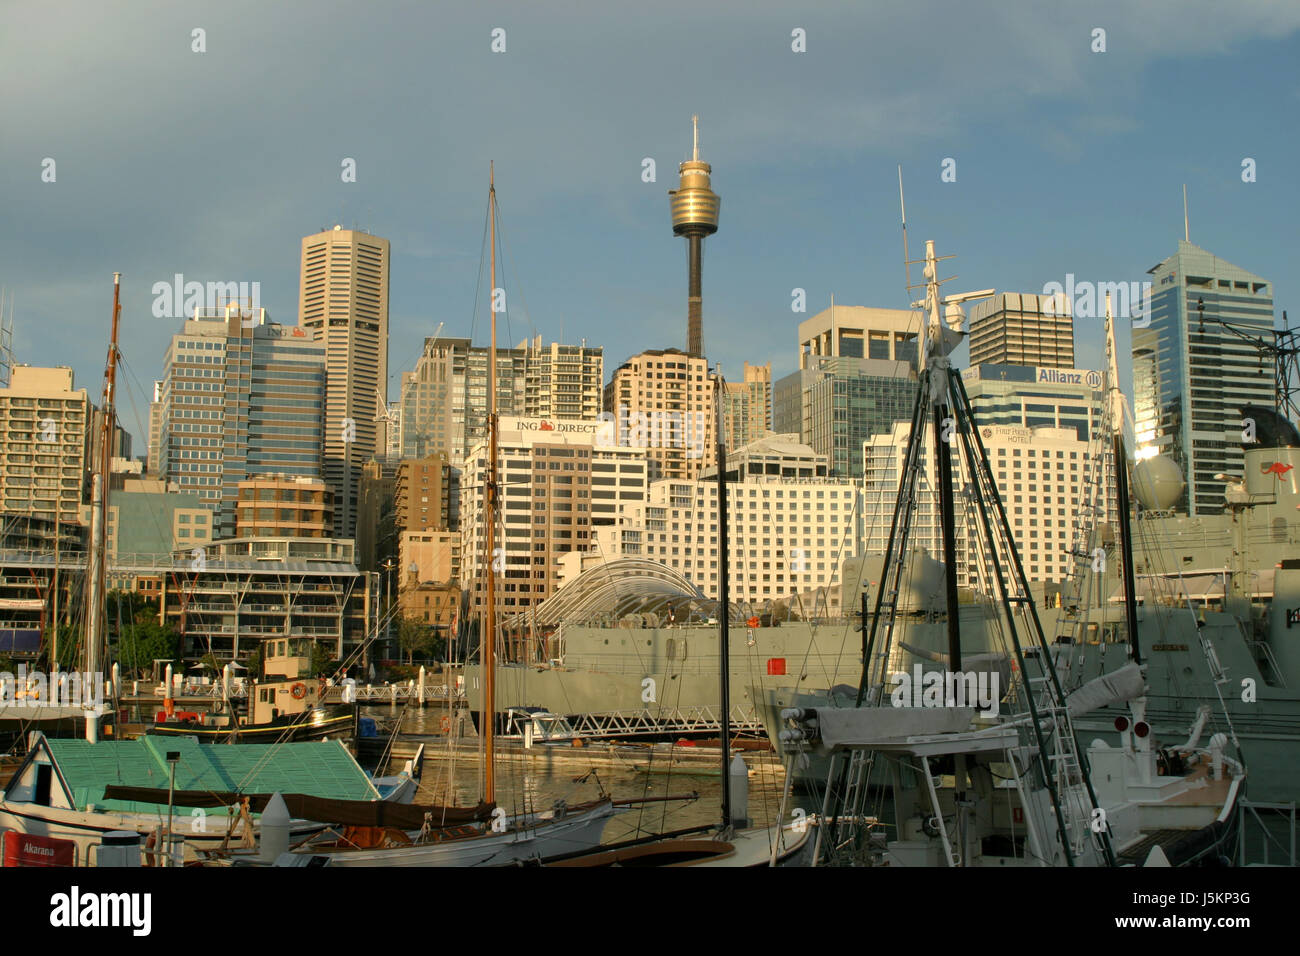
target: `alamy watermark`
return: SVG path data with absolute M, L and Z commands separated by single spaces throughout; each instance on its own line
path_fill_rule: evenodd
M 104 694 L 105 679 L 103 674 L 73 671 L 63 672 L 56 670 L 50 675 L 38 670 L 29 671 L 25 664 L 18 664 L 17 674 L 6 671 L 0 672 L 0 706 L 38 708 L 56 706 L 102 709 L 105 701 Z
M 890 696 L 892 705 L 896 707 L 930 708 L 971 706 L 979 708 L 982 716 L 990 717 L 998 715 L 1001 696 L 999 675 L 996 671 L 954 672 L 935 670 L 925 672 L 918 662 L 910 674 L 902 670 L 894 675 L 897 682 Z
M 631 410 L 626 406 L 620 406 L 617 413 L 602 412 L 597 421 L 612 423 L 615 429 L 615 441 L 618 446 L 638 448 L 684 448 L 688 459 L 702 458 L 710 435 L 712 423 L 711 416 L 700 412 L 663 411 L 659 410 L 645 411 Z
M 1099 318 L 1104 316 L 1106 295 L 1110 294 L 1113 317 L 1132 320 L 1134 327 L 1145 328 L 1150 324 L 1152 282 L 1147 281 L 1117 282 L 1104 282 L 1076 281 L 1073 273 L 1068 273 L 1064 284 L 1055 281 L 1046 283 L 1041 293 L 1050 300 L 1042 305 L 1044 314 L 1063 315 L 1068 313 L 1077 318 Z
M 192 317 L 198 309 L 219 310 L 232 303 L 256 313 L 260 308 L 260 282 L 210 282 L 186 281 L 182 273 L 176 273 L 171 282 L 161 281 L 154 283 L 151 289 L 153 296 L 152 313 L 154 317 L 176 319 Z

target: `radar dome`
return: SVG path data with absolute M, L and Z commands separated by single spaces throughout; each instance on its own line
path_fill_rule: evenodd
M 1133 491 L 1144 508 L 1151 510 L 1163 510 L 1171 508 L 1178 501 L 1185 487 L 1185 483 L 1181 469 L 1175 461 L 1165 456 L 1156 456 L 1139 462 L 1133 470 Z

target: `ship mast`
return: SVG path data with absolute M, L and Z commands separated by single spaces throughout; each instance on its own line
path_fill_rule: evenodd
M 112 436 L 115 417 L 114 407 L 120 312 L 120 273 L 114 273 L 114 298 L 109 349 L 107 355 L 98 444 L 94 450 L 96 459 L 92 482 L 92 509 L 86 584 L 87 595 L 86 604 L 86 681 L 103 682 L 99 674 L 99 653 L 104 641 L 104 606 L 106 583 L 107 505 L 109 476 L 111 469 Z M 91 692 L 86 711 L 85 737 L 91 744 L 98 741 L 99 715 L 92 709 L 95 695 Z
M 497 443 L 496 347 L 496 270 L 495 237 L 496 207 L 493 164 L 490 164 L 489 212 L 491 269 L 490 305 L 491 315 L 491 335 L 488 362 L 488 436 L 489 450 L 485 502 L 486 530 L 485 566 L 487 571 L 484 624 L 480 638 L 481 667 L 484 677 L 484 712 L 482 721 L 484 744 L 484 801 L 489 804 L 494 803 L 495 641 L 495 536 L 498 454 Z
M 1126 622 L 1133 662 L 1142 665 L 1139 640 L 1135 576 L 1133 564 L 1134 547 L 1130 519 L 1130 500 L 1128 478 L 1128 460 L 1124 437 L 1123 397 L 1119 387 L 1111 301 L 1109 291 L 1106 295 L 1105 329 L 1107 356 L 1107 375 L 1106 414 L 1112 448 L 1119 525 Z

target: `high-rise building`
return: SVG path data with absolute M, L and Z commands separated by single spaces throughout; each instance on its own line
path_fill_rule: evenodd
M 451 466 L 444 454 L 435 454 L 419 459 L 405 459 L 398 465 L 394 493 L 396 527 L 403 532 L 456 530 L 459 525 L 459 471 Z
M 1084 521 L 1106 521 L 1106 503 L 1097 501 L 1098 514 L 1091 514 L 1087 485 L 1091 473 L 1088 456 L 1098 447 L 1078 437 L 1074 430 L 1050 427 L 980 426 L 980 433 L 1027 578 L 1032 582 L 1062 584 L 1073 569 L 1073 555 Z M 887 434 L 877 435 L 864 443 L 865 473 L 861 534 L 864 553 L 885 553 L 911 428 L 910 423 L 900 422 Z M 970 481 L 964 460 L 955 463 L 958 577 L 960 585 L 996 594 L 990 570 L 977 566 L 977 536 L 983 532 L 974 516 L 974 502 L 965 500 Z M 937 501 L 933 492 L 921 496 L 911 516 L 911 541 L 940 560 L 943 552 Z M 932 426 L 928 424 L 918 487 L 934 489 Z
M 12 367 L 8 386 L 0 389 L 0 433 L 6 437 L 0 448 L 0 513 L 7 515 L 28 515 L 48 520 L 52 529 L 55 522 L 74 521 L 79 517 L 88 465 L 89 429 L 92 407 L 85 389 L 74 389 L 74 377 L 71 368 L 43 368 L 21 365 Z
M 161 436 L 163 416 L 162 393 L 163 382 L 155 381 L 153 387 L 152 401 L 149 406 L 149 428 L 147 462 L 147 474 L 156 477 L 159 473 L 159 455 L 161 448 Z
M 397 463 L 373 460 L 363 465 L 359 498 L 358 521 L 355 538 L 357 566 L 361 571 L 376 572 L 387 560 L 397 560 L 399 531 L 396 526 L 395 494 Z
M 488 347 L 473 346 L 468 338 L 428 338 L 413 370 L 402 374 L 400 407 L 402 431 L 401 458 L 420 458 L 441 452 L 458 468 L 466 450 L 484 437 L 487 417 Z M 594 421 L 601 412 L 603 377 L 603 348 L 585 345 L 544 344 L 540 335 L 511 349 L 497 348 L 497 413 L 570 420 Z
M 873 435 L 890 432 L 895 422 L 910 420 L 919 386 L 908 361 L 807 355 L 807 366 L 779 380 L 774 387 L 774 426 L 776 433 L 799 435 L 799 440 L 829 460 L 831 477 L 862 478 L 861 444 Z
M 646 495 L 646 449 L 615 446 L 613 425 L 608 422 L 555 422 L 543 419 L 501 417 L 499 435 L 500 511 L 495 539 L 504 561 L 496 591 L 503 611 L 521 610 L 548 598 L 558 584 L 557 558 L 566 552 L 591 550 L 597 529 L 616 524 L 623 509 L 644 504 Z M 480 573 L 486 560 L 483 494 L 488 455 L 485 441 L 474 448 L 467 463 L 461 492 L 462 565 L 465 588 L 472 593 L 473 607 L 481 610 L 484 598 Z
M 322 411 L 325 398 L 325 349 L 300 328 L 269 323 L 264 309 L 249 312 L 232 305 L 223 309 L 199 310 L 173 338 L 165 353 L 159 450 L 159 475 L 185 492 L 197 493 L 216 514 L 216 538 L 235 535 L 240 482 L 259 476 L 322 477 Z
M 921 326 L 920 314 L 902 310 L 836 305 L 832 301 L 831 307 L 798 324 L 800 369 L 777 381 L 773 388 L 773 429 L 778 433 L 799 435 L 798 439 L 829 459 L 831 476 L 861 478 L 861 444 L 874 434 L 887 433 L 895 422 L 910 420 L 916 396 L 917 337 Z
M 1225 326 L 1270 342 L 1275 320 L 1271 282 L 1229 263 L 1188 241 L 1180 241 L 1174 254 L 1150 269 L 1152 292 L 1149 325 L 1133 328 L 1134 420 L 1139 457 L 1161 454 L 1172 458 L 1182 467 L 1187 486 L 1178 508 L 1191 515 L 1217 513 L 1223 508 L 1226 481 L 1239 480 L 1243 466 L 1243 405 L 1275 407 L 1274 378 L 1255 346 Z
M 813 367 L 819 357 L 835 357 L 900 362 L 915 366 L 917 359 L 917 339 L 922 326 L 921 314 L 913 311 L 855 306 L 836 306 L 832 300 L 831 307 L 798 324 L 801 370 Z
M 743 369 L 743 379 L 738 382 L 725 382 L 722 397 L 724 431 L 728 452 L 747 444 L 760 440 L 770 433 L 772 424 L 771 377 L 771 363 L 754 367 L 745 361 Z
M 651 480 L 662 478 L 693 479 L 716 460 L 715 387 L 706 359 L 689 355 L 677 349 L 645 351 L 630 358 L 615 371 L 604 391 L 605 415 L 617 425 L 617 444 L 647 449 Z
M 1020 365 L 1072 369 L 1075 361 L 1071 304 L 1067 297 L 1022 293 L 1000 293 L 971 307 L 969 329 L 970 365 Z
M 710 188 L 711 165 L 699 159 L 698 115 L 693 121 L 693 158 L 679 165 L 680 184 L 678 190 L 669 190 L 673 235 L 686 237 L 688 241 L 688 322 L 687 353 L 693 357 L 703 357 L 702 304 L 701 278 L 703 239 L 717 232 L 721 200 Z
M 381 397 L 387 401 L 389 314 L 389 241 L 364 232 L 336 227 L 302 239 L 299 324 L 325 346 L 326 382 L 324 476 L 335 493 L 336 533 L 350 539 L 355 533 L 361 469 L 366 461 L 385 454 L 386 433 L 379 418 Z
M 585 339 L 580 345 L 544 344 L 541 335 L 526 343 L 521 343 L 525 352 L 525 385 L 524 406 L 515 414 L 539 418 L 592 421 L 599 417 L 602 410 L 603 366 L 603 347 L 586 345 Z

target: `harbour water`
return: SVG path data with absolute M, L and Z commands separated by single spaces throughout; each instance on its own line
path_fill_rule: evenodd
M 591 742 L 583 747 L 552 745 L 523 749 L 517 741 L 499 741 L 496 764 L 496 801 L 511 814 L 547 809 L 562 799 L 568 806 L 597 799 L 604 793 L 618 800 L 650 801 L 615 816 L 604 833 L 606 843 L 650 834 L 713 824 L 720 820 L 720 756 L 716 747 Z M 477 739 L 471 737 L 452 747 L 440 732 L 441 708 L 407 709 L 401 718 L 400 732 L 404 741 L 425 743 L 426 751 L 419 803 L 473 805 L 482 794 Z M 769 751 L 752 750 L 741 752 L 748 766 L 749 815 L 754 825 L 767 825 L 779 815 L 785 777 L 779 758 Z M 362 708 L 362 715 L 391 720 L 398 715 L 393 707 Z M 791 809 L 802 806 L 798 793 L 792 796 Z M 696 798 L 683 800 L 662 798 L 686 797 L 693 793 Z

